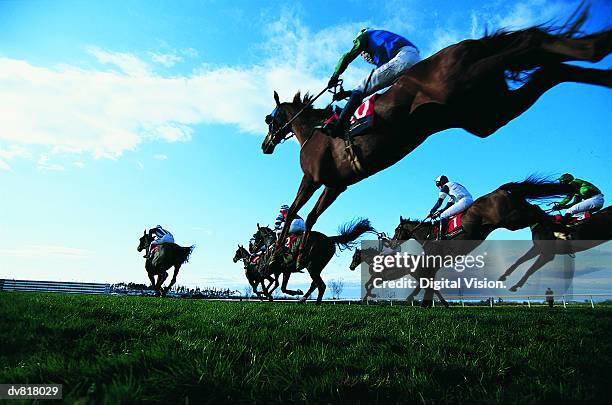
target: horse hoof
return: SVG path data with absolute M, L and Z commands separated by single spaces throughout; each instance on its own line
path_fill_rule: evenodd
M 519 287 L 516 285 L 514 286 L 509 289 L 510 291 L 515 292 L 517 291 Z
M 304 294 L 302 290 L 298 289 L 297 291 L 297 295 L 303 295 Z
M 506 281 L 506 277 L 507 276 L 503 275 L 497 280 L 500 281 Z
M 296 303 L 301 304 L 306 304 L 306 300 L 305 299 L 301 299 Z

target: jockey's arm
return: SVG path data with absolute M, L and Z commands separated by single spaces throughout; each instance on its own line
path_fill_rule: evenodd
M 430 211 L 430 215 L 437 211 L 444 201 L 448 196 L 449 190 L 448 186 L 444 185 L 441 190 L 438 197 L 439 197 L 437 201 L 433 207 Z M 452 202 L 448 201 L 450 202 L 447 205 L 448 208 L 449 204 L 452 205 Z
M 332 76 L 337 78 L 344 72 L 351 62 L 355 60 L 360 53 L 364 50 L 367 43 L 365 32 L 356 38 L 353 42 L 353 46 L 351 50 L 344 54 L 339 60 Z

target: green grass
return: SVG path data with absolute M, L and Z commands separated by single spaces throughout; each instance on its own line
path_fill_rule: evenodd
M 185 402 L 194 403 L 228 401 L 240 403 L 335 402 L 443 402 L 462 403 L 485 402 L 605 402 L 609 399 L 612 370 L 612 307 L 554 309 L 540 308 L 435 308 L 428 310 L 400 306 L 311 305 L 223 302 L 127 297 L 0 293 L 0 383 L 64 383 L 64 399 L 81 403 Z

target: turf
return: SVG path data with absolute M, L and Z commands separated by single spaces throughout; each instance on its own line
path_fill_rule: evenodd
M 236 403 L 441 402 L 463 403 L 504 402 L 607 402 L 611 395 L 609 378 L 612 374 L 612 307 L 558 309 L 517 307 L 428 309 L 396 306 L 314 305 L 227 302 L 129 297 L 40 294 L 0 293 L 0 383 L 64 383 L 64 399 L 74 403 L 130 403 L 146 401 L 180 403 L 232 402 Z

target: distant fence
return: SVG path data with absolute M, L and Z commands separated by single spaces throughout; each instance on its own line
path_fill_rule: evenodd
M 507 305 L 523 305 L 529 307 L 533 305 L 543 305 L 548 297 L 547 295 L 514 295 L 487 297 L 488 296 L 445 296 L 445 299 L 451 304 L 455 306 L 486 306 L 493 307 Z M 556 305 L 562 305 L 565 309 L 568 305 L 578 303 L 587 304 L 593 308 L 598 303 L 608 301 L 612 301 L 612 293 L 606 293 L 602 294 L 562 294 L 553 296 Z M 349 299 L 325 299 L 321 301 L 326 304 L 363 305 L 380 305 L 378 304 L 413 306 L 419 305 L 420 300 L 410 301 L 400 298 L 369 298 L 365 300 Z M 243 298 L 241 299 L 231 298 L 229 299 L 213 299 L 216 301 L 261 301 L 256 298 Z M 299 299 L 277 298 L 273 302 L 284 302 L 288 303 L 295 302 Z M 439 301 L 434 298 L 433 305 L 442 305 Z M 315 300 L 309 300 L 310 303 Z
M 53 292 L 75 294 L 110 294 L 110 284 L 95 283 L 73 282 L 48 281 L 32 280 L 24 280 L 0 279 L 0 291 L 36 292 Z

